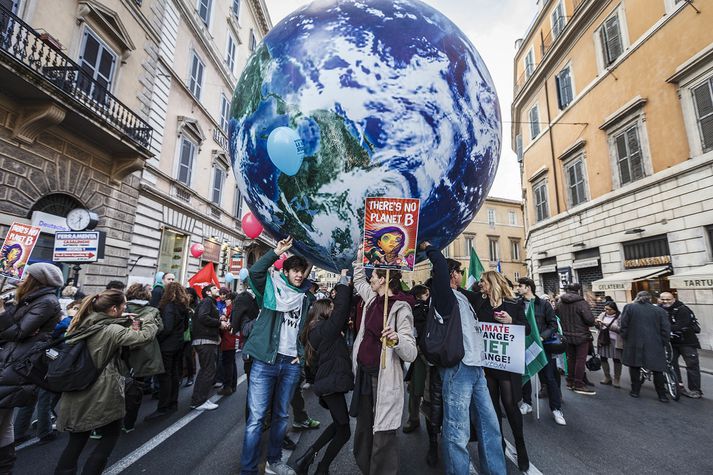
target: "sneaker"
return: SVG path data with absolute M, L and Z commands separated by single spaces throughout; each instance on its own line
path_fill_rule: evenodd
M 102 437 L 102 435 L 96 431 L 95 430 L 91 432 L 90 437 L 92 439 L 96 440 L 100 440 Z
M 58 435 L 57 432 L 54 431 L 40 438 L 36 444 L 37 445 L 43 445 L 51 442 L 57 439 Z
M 122 427 L 122 431 L 127 434 L 135 430 L 135 428 L 133 427 L 128 428 L 126 427 Z
M 566 422 L 562 412 L 561 410 L 555 410 L 553 411 L 552 411 L 554 419 L 557 424 L 562 426 L 566 426 Z
M 593 390 L 586 387 L 580 388 L 576 388 L 575 386 L 574 391 L 574 392 L 581 395 L 596 395 L 596 391 Z
M 306 382 L 300 387 L 304 390 L 309 389 L 311 386 L 312 385 L 308 382 Z
M 527 414 L 532 413 L 533 409 L 532 405 L 528 403 L 524 402 L 520 402 L 519 409 L 522 415 L 526 415 Z
M 296 450 L 297 446 L 295 442 L 291 440 L 288 436 L 285 436 L 283 440 L 282 447 L 285 450 L 292 451 Z
M 229 396 L 233 394 L 234 392 L 234 390 L 232 388 L 228 387 L 223 387 L 216 393 L 219 395 L 225 396 Z
M 703 395 L 701 391 L 699 390 L 693 390 L 695 391 L 690 391 L 688 397 L 695 399 L 699 399 L 703 397 Z
M 208 400 L 199 406 L 193 405 L 190 408 L 201 411 L 212 410 L 216 409 L 220 406 Z
M 278 461 L 274 463 L 266 462 L 265 469 L 265 474 L 272 475 L 296 475 L 296 472 L 289 466 L 285 463 L 281 461 Z
M 305 421 L 299 422 L 294 422 L 292 426 L 294 430 L 310 430 L 319 428 L 320 422 L 316 420 L 312 419 L 308 417 Z
M 221 388 L 223 387 L 223 383 L 221 382 L 216 382 L 215 384 L 214 382 L 213 388 Z
M 184 387 L 189 387 L 193 385 L 194 383 L 194 379 L 192 378 L 188 378 L 185 384 L 184 383 Z

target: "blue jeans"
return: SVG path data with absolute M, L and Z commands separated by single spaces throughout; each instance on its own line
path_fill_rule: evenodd
M 456 366 L 442 369 L 442 388 L 444 412 L 442 441 L 447 475 L 460 475 L 469 473 L 470 457 L 466 446 L 470 436 L 470 414 L 472 410 L 476 416 L 476 424 L 478 439 L 478 449 L 480 461 L 480 473 L 487 475 L 507 474 L 499 424 L 488 389 L 484 372 L 481 367 L 469 366 L 460 363 Z
M 295 358 L 278 354 L 275 364 L 271 364 L 256 360 L 253 361 L 250 373 L 247 399 L 249 411 L 241 457 L 241 474 L 257 474 L 263 421 L 272 402 L 272 416 L 267 457 L 268 462 L 273 463 L 281 460 L 282 450 L 282 444 L 288 427 L 289 417 L 289 406 L 301 374 L 301 365 L 289 363 Z

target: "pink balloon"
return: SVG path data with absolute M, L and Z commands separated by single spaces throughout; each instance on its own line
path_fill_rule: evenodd
M 190 251 L 192 256 L 196 258 L 198 258 L 202 256 L 205 250 L 204 246 L 200 243 L 196 243 L 191 246 Z
M 279 259 L 274 263 L 274 267 L 278 270 L 282 270 L 284 264 L 284 260 L 283 259 Z
M 254 239 L 258 237 L 262 232 L 264 228 L 254 215 L 250 212 L 245 215 L 241 220 L 242 228 L 247 237 Z

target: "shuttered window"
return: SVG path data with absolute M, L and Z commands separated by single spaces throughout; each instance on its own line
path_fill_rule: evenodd
M 606 66 L 611 65 L 623 52 L 623 45 L 619 17 L 616 13 L 615 15 L 606 20 L 600 29 L 600 35 L 603 52 L 603 58 Z
M 638 125 L 632 125 L 623 132 L 614 137 L 616 149 L 620 181 L 622 185 L 638 180 L 644 177 L 644 172 Z
M 530 77 L 534 71 L 535 67 L 534 52 L 531 48 L 526 55 L 524 60 L 525 64 L 525 73 L 526 77 Z
M 556 6 L 552 12 L 551 16 L 552 26 L 552 35 L 553 39 L 557 38 L 561 34 L 564 29 L 566 20 L 564 14 L 564 8 L 561 0 L 560 3 Z
M 226 133 L 228 132 L 228 128 L 230 109 L 230 102 L 225 95 L 221 95 L 221 107 L 220 126 L 222 130 Z
M 207 25 L 209 25 L 212 6 L 212 0 L 198 0 L 197 5 L 197 11 L 199 16 L 203 22 Z
M 549 213 L 547 195 L 547 187 L 545 181 L 542 181 L 533 185 L 533 191 L 536 210 L 536 219 L 538 222 L 543 220 L 549 217 Z
M 713 149 L 713 78 L 712 78 L 692 90 L 694 100 L 698 125 L 701 138 L 703 152 L 707 152 Z
M 556 86 L 557 84 L 558 103 L 560 110 L 564 110 L 573 100 L 573 90 L 571 72 L 571 70 L 569 66 L 562 70 L 559 74 L 555 76 Z
M 530 125 L 531 139 L 533 140 L 540 134 L 539 111 L 538 106 L 534 106 L 529 112 L 529 119 Z
M 110 90 L 113 78 L 116 60 L 116 55 L 87 27 L 84 32 L 82 50 L 79 61 L 82 70 L 86 75 L 78 77 L 78 87 L 86 93 L 91 95 L 96 101 L 103 102 L 106 96 L 106 92 Z M 98 88 L 96 82 L 100 85 Z M 96 83 L 91 81 L 92 78 Z
M 235 74 L 236 54 L 236 43 L 231 34 L 228 34 L 227 40 L 226 55 L 226 64 L 231 73 Z
M 587 201 L 586 192 L 586 186 L 584 170 L 584 163 L 581 157 L 573 160 L 565 165 L 565 177 L 567 181 L 569 202 L 571 207 L 573 207 Z
M 190 75 L 189 82 L 189 89 L 197 99 L 200 99 L 203 83 L 204 69 L 204 65 L 199 58 L 195 52 L 193 52 L 192 58 Z
M 496 238 L 489 238 L 489 260 L 493 262 L 497 261 L 499 257 L 498 248 L 498 239 Z
M 185 137 L 182 137 L 180 155 L 179 159 L 178 180 L 186 185 L 191 186 L 193 165 L 194 164 L 196 149 L 197 148 L 195 144 Z
M 219 166 L 214 166 L 213 171 L 213 184 L 212 188 L 211 201 L 215 204 L 219 206 L 221 205 L 221 201 L 226 171 Z

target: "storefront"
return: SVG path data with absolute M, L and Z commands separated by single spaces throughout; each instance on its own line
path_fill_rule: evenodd
M 185 274 L 187 255 L 190 238 L 189 236 L 178 231 L 168 228 L 163 229 L 157 265 L 158 270 L 165 273 L 173 273 L 176 277 L 177 281 L 182 282 L 185 280 Z

